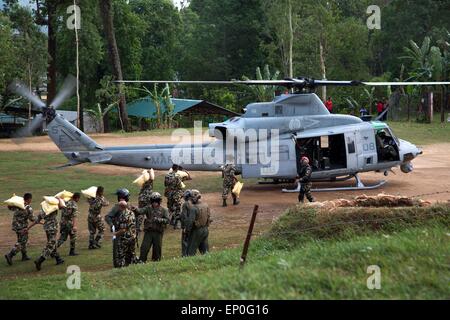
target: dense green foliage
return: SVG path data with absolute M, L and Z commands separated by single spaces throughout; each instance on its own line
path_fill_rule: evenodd
M 387 80 L 414 78 L 421 80 L 448 80 L 448 61 L 449 0 L 395 0 L 391 1 L 347 0 L 318 1 L 290 0 L 271 1 L 267 0 L 191 0 L 189 6 L 178 10 L 170 0 L 113 0 L 115 30 L 124 78 L 131 79 L 228 80 L 254 75 L 256 69 L 268 65 L 274 74 L 278 69 L 281 78 L 289 76 L 291 60 L 293 75 L 332 79 Z M 29 82 L 28 62 L 32 56 L 31 82 L 33 88 L 45 83 L 46 29 L 37 25 L 39 19 L 31 12 L 16 5 L 17 0 L 8 0 L 0 15 L 0 106 L 4 106 L 10 99 L 6 92 L 6 86 L 15 76 Z M 98 101 L 96 93 L 101 87 L 101 80 L 110 78 L 112 72 L 108 57 L 106 40 L 101 23 L 98 1 L 78 0 L 81 9 L 80 56 L 81 104 L 84 109 L 93 109 L 100 102 L 102 110 L 118 99 L 112 95 L 108 101 Z M 207 99 L 222 106 L 238 111 L 249 102 L 259 99 L 258 93 L 238 87 L 219 87 L 181 86 L 170 90 L 178 97 Z M 75 72 L 74 32 L 66 27 L 67 7 L 72 1 L 58 1 L 57 16 L 57 69 L 60 80 L 67 74 Z M 390 93 L 378 88 L 370 98 L 362 89 L 330 88 L 326 94 L 333 96 L 337 111 L 352 112 L 349 96 L 366 107 Z M 369 30 L 366 24 L 368 5 L 377 4 L 381 7 L 381 30 Z M 416 110 L 423 91 L 407 89 L 400 94 L 405 97 L 402 108 Z M 426 54 L 426 76 L 417 56 L 411 56 L 414 44 L 421 46 L 424 39 L 429 42 L 429 50 Z M 445 88 L 435 88 L 437 110 L 444 104 Z M 126 100 L 130 101 L 146 93 L 129 87 Z M 74 109 L 73 100 L 66 104 L 67 109 Z

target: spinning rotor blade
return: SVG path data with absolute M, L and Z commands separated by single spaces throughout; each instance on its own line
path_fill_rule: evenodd
M 42 114 L 38 114 L 33 120 L 24 127 L 15 132 L 12 137 L 19 140 L 26 137 L 32 136 L 35 131 L 42 125 L 45 120 L 45 119 Z
M 65 80 L 62 87 L 50 105 L 53 109 L 57 109 L 71 96 L 72 96 L 75 90 L 77 84 L 77 80 L 74 76 L 70 75 L 65 79 Z
M 16 80 L 8 86 L 8 89 L 16 94 L 21 96 L 29 100 L 34 106 L 40 110 L 46 106 L 44 102 L 31 92 L 29 88 L 19 81 L 17 80 Z

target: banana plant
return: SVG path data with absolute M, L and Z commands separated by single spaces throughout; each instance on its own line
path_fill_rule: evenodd
M 97 107 L 93 109 L 88 109 L 84 111 L 88 113 L 88 114 L 96 120 L 96 125 L 100 126 L 98 128 L 101 133 L 104 133 L 104 119 L 107 114 L 115 107 L 118 106 L 119 101 L 117 101 L 113 103 L 109 105 L 104 109 L 102 110 L 100 103 L 97 103 Z
M 253 87 L 247 87 L 247 90 L 250 90 L 257 102 L 265 102 L 272 101 L 275 96 L 275 86 L 255 86 Z M 264 73 L 262 74 L 260 67 L 257 67 L 256 72 L 256 80 L 278 80 L 280 74 L 279 70 L 275 71 L 273 75 L 271 74 L 269 66 L 265 64 L 264 69 Z M 244 75 L 242 78 L 245 82 L 251 80 L 250 78 Z

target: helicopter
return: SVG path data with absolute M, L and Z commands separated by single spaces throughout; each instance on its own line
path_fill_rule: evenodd
M 272 102 L 251 103 L 244 110 L 243 114 L 220 123 L 210 123 L 208 133 L 212 141 L 194 144 L 188 143 L 153 145 L 134 145 L 109 147 L 100 145 L 55 111 L 73 92 L 77 80 L 69 76 L 54 101 L 47 106 L 37 97 L 31 94 L 23 84 L 15 82 L 9 86 L 11 91 L 28 99 L 40 113 L 27 127 L 19 130 L 15 137 L 29 136 L 45 122 L 49 136 L 69 162 L 59 168 L 87 163 L 111 165 L 160 170 L 169 170 L 175 163 L 190 171 L 221 171 L 224 164 L 233 163 L 244 179 L 254 178 L 263 179 L 265 184 L 295 181 L 300 169 L 300 159 L 307 156 L 313 168 L 312 181 L 343 181 L 355 178 L 357 185 L 337 188 L 318 189 L 313 191 L 365 190 L 378 188 L 386 184 L 384 180 L 372 185 L 364 185 L 358 174 L 365 172 L 380 172 L 386 175 L 398 166 L 404 174 L 413 172 L 412 160 L 424 153 L 418 147 L 407 141 L 397 138 L 387 124 L 379 121 L 364 121 L 360 118 L 349 115 L 331 114 L 314 90 L 322 86 L 375 86 L 448 85 L 450 82 L 372 82 L 317 80 L 304 77 L 280 80 L 218 81 L 116 81 L 120 83 L 158 83 L 224 85 L 261 85 L 287 88 L 292 92 L 275 98 Z M 299 192 L 300 184 L 296 190 L 283 189 L 283 192 Z

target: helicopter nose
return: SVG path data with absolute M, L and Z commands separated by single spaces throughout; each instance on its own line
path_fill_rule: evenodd
M 421 155 L 423 155 L 423 151 L 415 145 L 407 141 L 403 140 L 402 139 L 400 144 L 401 148 L 401 158 L 404 163 L 410 162 L 411 161 L 417 157 Z

